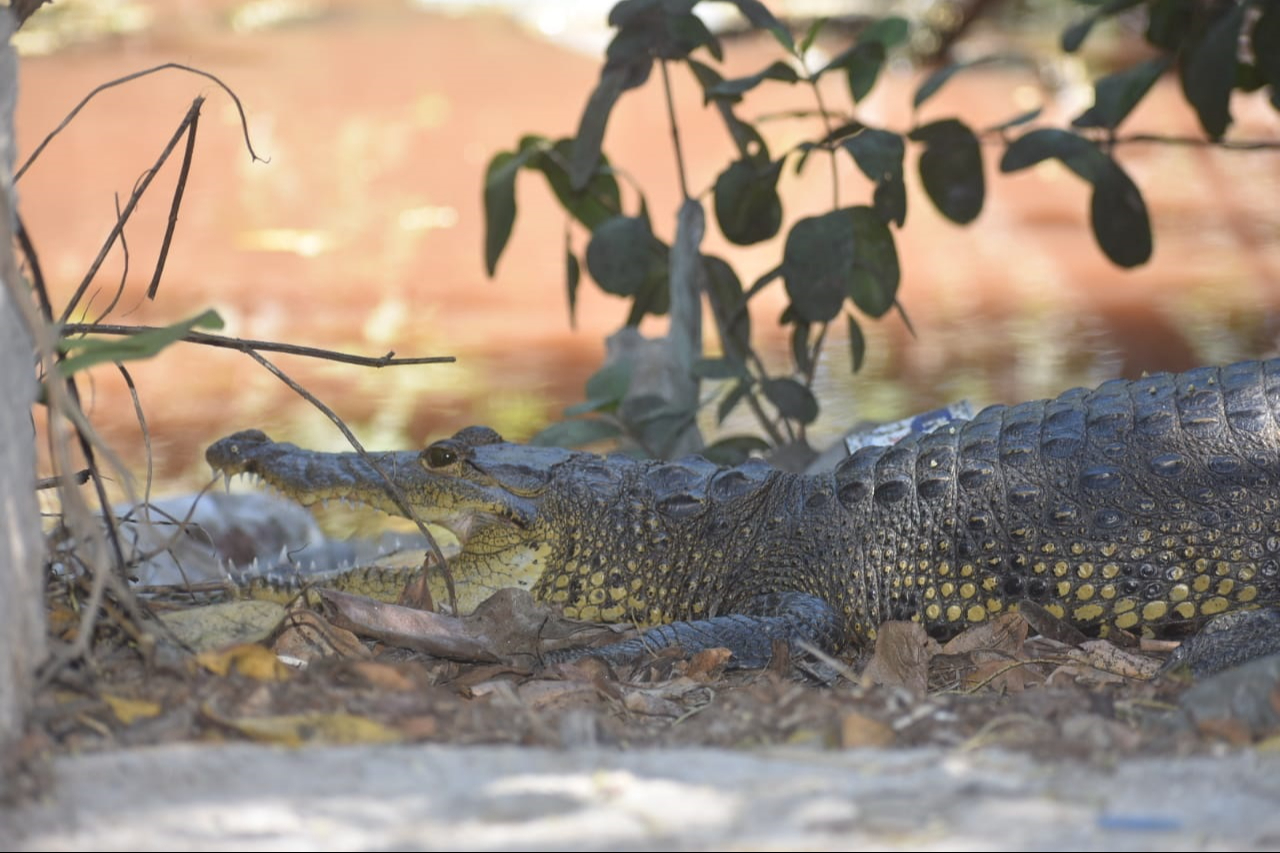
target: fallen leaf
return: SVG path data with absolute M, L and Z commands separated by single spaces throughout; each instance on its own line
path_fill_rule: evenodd
M 1130 680 L 1150 680 L 1156 676 L 1161 666 L 1161 661 L 1141 654 L 1120 649 L 1107 640 L 1089 640 L 1078 649 L 1067 650 L 1067 656 L 1072 662 L 1060 666 L 1048 677 L 1047 682 L 1062 678 L 1069 678 L 1078 682 L 1094 684 L 1118 683 Z
M 402 741 L 402 733 L 368 718 L 345 713 L 313 713 L 233 718 L 221 717 L 206 704 L 202 710 L 206 717 L 253 740 L 295 747 L 311 743 L 338 745 L 388 743 Z
M 289 612 L 272 646 L 273 652 L 309 662 L 325 658 L 357 659 L 361 660 L 371 658 L 371 653 L 353 632 L 333 625 L 321 615 L 309 610 L 300 608 Z
M 1016 657 L 1022 653 L 1022 647 L 1028 632 L 1028 622 L 1019 611 L 1001 614 L 988 621 L 976 624 L 954 637 L 941 647 L 942 654 L 956 655 L 977 651 L 998 652 L 1010 658 Z
M 118 720 L 123 724 L 128 725 L 140 719 L 148 719 L 159 715 L 163 709 L 158 703 L 152 701 L 127 698 L 110 694 L 103 694 L 102 698 L 107 704 Z
M 375 689 L 399 692 L 407 692 L 417 688 L 417 684 L 399 668 L 393 665 L 371 660 L 353 661 L 345 670 L 366 686 Z
M 439 718 L 429 715 L 419 715 L 400 719 L 396 723 L 396 727 L 405 741 L 416 741 L 429 739 L 437 736 L 440 729 Z
M 461 619 L 383 602 L 326 588 L 315 590 L 332 613 L 331 623 L 359 635 L 374 638 L 393 646 L 412 649 L 452 660 L 495 662 L 499 659 L 489 650 L 492 644 L 486 637 L 478 636 Z
M 196 664 L 217 675 L 225 676 L 233 672 L 260 681 L 284 681 L 292 675 L 290 669 L 279 661 L 275 653 L 265 647 L 254 644 L 242 644 L 213 652 L 204 652 L 194 658 Z
M 841 718 L 840 741 L 842 748 L 875 747 L 887 747 L 894 743 L 896 736 L 890 726 L 878 720 L 857 712 L 848 712 Z
M 195 652 L 204 652 L 239 644 L 259 643 L 272 635 L 286 614 L 285 608 L 274 601 L 242 600 L 172 611 L 161 614 L 159 618 L 178 641 Z
M 568 706 L 579 706 L 585 702 L 593 702 L 599 700 L 599 693 L 591 683 L 543 679 L 536 679 L 520 684 L 516 689 L 517 696 L 528 708 L 543 709 L 559 709 Z
M 1008 612 L 967 629 L 943 645 L 941 654 L 955 658 L 949 683 L 960 683 L 966 690 L 987 689 L 1006 694 L 1025 689 L 1028 671 L 1018 663 L 1026 659 L 1024 645 L 1028 632 L 1028 623 L 1020 612 Z
M 882 624 L 877 632 L 874 655 L 863 671 L 861 678 L 866 685 L 882 684 L 906 688 L 916 696 L 925 696 L 928 680 L 928 663 L 938 650 L 937 643 L 930 638 L 918 622 L 887 622 Z
M 716 648 L 705 649 L 697 653 L 689 660 L 684 673 L 688 677 L 704 681 L 715 680 L 721 676 L 733 653 L 729 649 L 721 647 Z

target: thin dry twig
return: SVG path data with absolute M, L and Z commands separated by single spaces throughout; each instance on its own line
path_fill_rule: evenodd
M 183 159 L 173 195 L 169 217 L 151 282 L 146 293 L 148 299 L 154 300 L 159 286 L 176 226 L 178 215 L 189 174 L 193 156 L 199 117 L 198 105 L 194 105 L 188 117 L 187 141 Z
M 115 242 L 119 237 L 142 196 L 198 113 L 205 98 L 199 95 L 194 101 L 180 125 L 162 151 L 155 163 L 134 189 L 127 204 L 77 288 L 70 298 L 58 319 L 58 323 L 65 323 L 74 311 L 90 285 Z
M 14 175 L 14 183 L 18 181 L 48 145 L 78 114 L 96 95 L 103 91 L 163 70 L 174 69 L 185 71 L 211 80 L 223 90 L 233 101 L 239 114 L 246 146 L 254 161 L 270 162 L 268 158 L 258 156 L 251 143 L 246 115 L 240 100 L 233 90 L 215 75 L 190 66 L 170 62 L 121 77 L 96 87 L 78 103 L 56 128 L 47 135 Z
M 262 340 L 244 339 L 192 331 L 184 335 L 180 340 L 185 342 L 235 350 L 240 352 L 267 351 L 377 368 L 399 366 L 455 362 L 456 358 L 452 356 L 414 357 L 395 357 L 394 351 L 378 357 L 354 355 L 320 348 Z M 159 327 L 143 325 L 91 324 L 69 323 L 62 326 L 63 335 L 96 334 L 127 336 L 154 330 Z

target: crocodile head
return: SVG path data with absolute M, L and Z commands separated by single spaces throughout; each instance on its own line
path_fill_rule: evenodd
M 258 430 L 242 431 L 219 441 L 209 447 L 205 457 L 214 470 L 227 476 L 249 474 L 304 506 L 339 499 L 370 505 L 391 514 L 404 515 L 378 471 L 394 481 L 418 519 L 445 527 L 458 538 L 463 550 L 452 562 L 460 609 L 465 613 L 502 586 L 532 587 L 542 575 L 555 533 L 542 516 L 543 501 L 563 463 L 575 455 L 569 450 L 510 444 L 488 427 L 469 427 L 418 452 L 342 453 L 317 452 L 274 441 Z

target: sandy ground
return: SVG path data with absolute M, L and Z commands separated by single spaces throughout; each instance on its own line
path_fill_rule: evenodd
M 240 745 L 211 748 L 178 746 L 60 759 L 53 767 L 55 786 L 41 801 L 1 816 L 0 843 L 13 850 L 349 850 L 353 849 L 636 850 L 784 849 L 789 850 L 1269 850 L 1280 846 L 1280 756 L 1243 753 L 1200 758 L 1126 760 L 1110 768 L 1071 762 L 1048 765 L 1008 752 L 862 751 L 819 755 L 799 749 L 745 752 L 690 749 L 635 752 L 434 746 L 281 750 Z

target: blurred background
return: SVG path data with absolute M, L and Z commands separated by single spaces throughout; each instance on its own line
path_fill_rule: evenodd
M 173 245 L 155 302 L 144 298 L 166 223 L 180 155 L 165 165 L 127 228 L 129 270 L 116 249 L 96 277 L 86 318 L 98 318 L 124 280 L 123 294 L 106 322 L 160 325 L 215 307 L 227 322 L 225 333 L 375 355 L 457 356 L 457 363 L 376 370 L 274 355 L 270 358 L 336 410 L 370 448 L 418 447 L 470 423 L 486 423 L 513 440 L 529 437 L 582 397 L 584 380 L 602 363 L 605 337 L 625 323 L 627 304 L 583 282 L 571 328 L 564 286 L 564 217 L 538 175 L 520 177 L 515 232 L 492 281 L 484 271 L 482 181 L 488 160 L 526 134 L 573 135 L 608 42 L 607 2 L 436 3 L 401 0 L 62 0 L 37 12 L 20 33 L 19 158 L 25 158 L 91 88 L 162 62 L 181 62 L 218 76 L 242 99 L 254 147 L 269 163 L 251 161 L 231 99 L 208 80 L 173 70 L 98 95 L 18 183 L 22 212 L 59 308 L 75 289 L 115 222 L 115 210 L 155 160 L 197 95 L 207 96 Z M 908 153 L 909 213 L 897 242 L 904 276 L 899 297 L 915 328 L 914 338 L 897 315 L 866 323 L 868 362 L 851 375 L 843 324 L 834 324 L 815 390 L 824 409 L 810 436 L 819 449 L 857 421 L 894 419 L 966 398 L 979 405 L 1053 395 L 1072 385 L 1276 353 L 1280 302 L 1280 151 L 1223 152 L 1198 146 L 1127 145 L 1116 156 L 1145 193 L 1155 233 L 1155 259 L 1135 272 L 1119 271 L 1097 249 L 1088 227 L 1088 187 L 1054 162 L 1011 176 L 997 174 L 1000 146 L 987 146 L 987 205 L 967 229 L 945 222 L 922 194 Z M 340 448 L 344 439 L 324 417 L 243 354 L 182 344 L 153 360 L 130 365 L 149 430 L 157 493 L 207 484 L 204 447 L 224 434 L 251 427 L 315 448 Z M 993 2 L 947 51 L 953 59 L 1012 49 L 1044 57 L 1038 69 L 973 70 L 957 76 L 921 110 L 919 121 L 955 115 L 984 128 L 1043 103 L 1045 124 L 1062 126 L 1092 101 L 1091 78 L 1144 57 L 1140 30 L 1116 26 L 1095 34 L 1082 54 L 1064 59 L 1056 47 L 1061 28 L 1081 15 L 1076 3 Z M 604 150 L 645 190 L 656 233 L 670 241 L 679 195 L 661 88 L 656 79 L 624 96 L 608 128 Z M 709 187 L 732 156 L 730 141 L 691 77 L 675 75 L 676 101 L 693 193 Z M 98 367 L 81 387 L 92 420 L 137 474 L 146 472 L 146 452 L 127 388 L 116 370 Z M 944 30 L 959 7 L 942 2 L 766 2 L 802 30 L 816 16 L 904 15 Z M 912 126 L 911 95 L 927 71 L 903 59 L 893 63 L 858 113 L 868 123 L 904 130 Z M 1125 124 L 1125 133 L 1202 136 L 1173 79 L 1165 78 Z M 829 171 L 823 163 L 781 183 L 787 222 L 830 209 Z M 729 259 L 746 283 L 779 262 L 782 238 L 747 249 L 728 246 L 711 220 L 704 249 Z M 1280 122 L 1262 92 L 1233 100 L 1233 139 L 1280 140 Z M 754 73 L 782 55 L 772 38 L 725 35 L 725 77 Z M 779 291 L 752 302 L 771 367 L 784 370 L 789 342 L 773 325 L 783 301 Z M 796 107 L 801 90 L 765 84 L 739 110 L 747 118 Z M 812 124 L 778 121 L 767 125 L 774 152 L 816 135 Z M 843 158 L 840 165 L 843 203 L 869 202 L 871 185 Z M 815 47 L 832 55 L 848 45 L 852 31 L 833 26 Z M 847 102 L 840 75 L 830 75 L 831 100 Z

